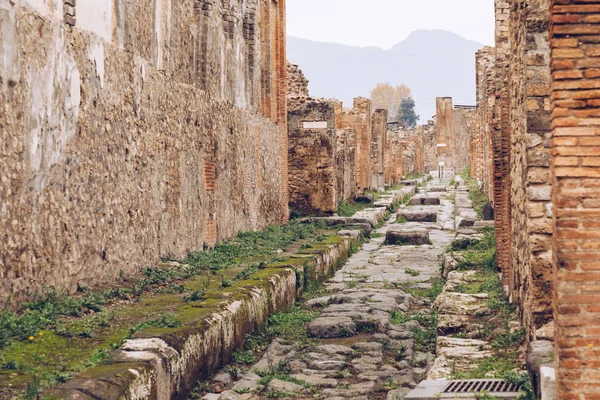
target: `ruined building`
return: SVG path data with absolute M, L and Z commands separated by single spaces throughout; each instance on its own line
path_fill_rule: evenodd
M 3 134 L 0 155 L 0 303 L 18 300 L 40 289 L 43 283 L 73 291 L 79 283 L 88 285 L 108 281 L 167 256 L 181 257 L 245 230 L 259 229 L 288 220 L 285 27 L 285 0 L 183 1 L 50 0 L 21 2 L 0 2 L 0 126 Z
M 436 129 L 437 159 L 438 163 L 435 168 L 442 167 L 445 174 L 460 174 L 470 167 L 471 149 L 471 138 L 474 134 L 476 123 L 476 107 L 472 106 L 453 106 L 452 102 L 452 98 L 446 97 L 436 99 L 436 118 L 435 125 Z

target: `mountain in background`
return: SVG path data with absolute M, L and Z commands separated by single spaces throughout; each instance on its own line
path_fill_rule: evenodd
M 316 97 L 335 98 L 343 101 L 345 107 L 351 107 L 353 98 L 359 96 L 370 97 L 370 91 L 379 83 L 388 82 L 392 85 L 406 84 L 412 91 L 418 113 L 423 124 L 435 114 L 435 97 L 453 97 L 454 104 L 475 105 L 476 85 L 475 54 L 484 45 L 463 38 L 453 33 L 440 30 L 419 30 L 413 32 L 407 39 L 386 50 L 374 47 L 357 47 L 331 43 L 316 42 L 287 36 L 287 59 L 294 64 L 298 64 L 309 81 L 310 95 Z

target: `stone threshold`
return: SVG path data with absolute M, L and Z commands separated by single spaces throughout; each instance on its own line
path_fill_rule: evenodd
M 309 282 L 324 281 L 348 258 L 360 232 L 347 236 L 336 236 L 299 251 L 286 262 L 269 264 L 251 279 L 239 282 L 202 302 L 186 316 L 184 325 L 178 328 L 151 328 L 138 332 L 117 350 L 113 351 L 103 364 L 84 371 L 62 386 L 45 393 L 44 399 L 153 399 L 162 400 L 184 398 L 190 393 L 197 381 L 206 379 L 229 361 L 234 352 L 242 348 L 246 336 L 264 327 L 270 316 L 277 312 L 290 309 L 302 294 Z

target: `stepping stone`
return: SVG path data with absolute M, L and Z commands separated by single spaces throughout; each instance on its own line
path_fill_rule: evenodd
M 320 317 L 308 324 L 308 333 L 314 337 L 321 338 L 336 338 L 355 332 L 356 328 L 356 324 L 350 317 Z
M 456 227 L 457 229 L 464 228 L 473 227 L 477 219 L 471 218 L 457 217 L 456 222 Z
M 416 180 L 404 180 L 399 183 L 405 186 L 418 186 L 418 181 Z
M 399 218 L 404 218 L 408 222 L 437 222 L 437 212 L 419 211 L 402 211 L 397 214 Z
M 436 192 L 446 192 L 447 190 L 448 189 L 444 186 L 432 186 L 427 188 L 428 191 L 433 193 Z
M 357 230 L 342 230 L 338 232 L 339 237 L 340 236 L 347 236 L 352 238 L 356 241 L 354 242 L 359 242 L 360 240 L 361 235 L 361 231 Z
M 426 205 L 440 205 L 441 203 L 439 198 L 433 197 L 414 197 L 409 200 L 409 205 L 413 206 Z
M 474 245 L 480 242 L 483 238 L 483 234 L 472 235 L 468 235 L 460 234 L 453 240 L 452 244 L 453 248 L 458 249 L 465 249 L 470 246 Z
M 429 233 L 425 231 L 419 232 L 395 231 L 388 231 L 386 235 L 386 239 L 385 243 L 388 245 L 425 245 L 430 243 Z
M 441 201 L 440 198 L 431 197 L 427 197 L 423 199 L 423 205 L 441 205 Z

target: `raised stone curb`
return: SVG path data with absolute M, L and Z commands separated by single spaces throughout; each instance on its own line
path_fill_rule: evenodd
M 291 262 L 269 265 L 252 279 L 240 282 L 215 294 L 209 292 L 208 298 L 182 318 L 184 325 L 178 328 L 152 328 L 136 333 L 133 339 L 126 341 L 119 350 L 113 351 L 105 364 L 82 372 L 74 379 L 48 394 L 48 398 L 73 399 L 150 399 L 165 400 L 175 398 L 184 398 L 191 391 L 198 380 L 206 379 L 229 360 L 234 351 L 241 348 L 247 335 L 263 327 L 272 314 L 292 307 L 309 279 L 325 280 L 338 266 L 342 265 L 350 254 L 353 238 L 349 236 L 339 236 L 304 250 L 293 257 Z

